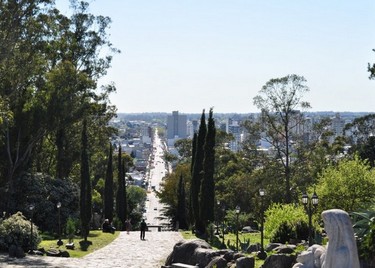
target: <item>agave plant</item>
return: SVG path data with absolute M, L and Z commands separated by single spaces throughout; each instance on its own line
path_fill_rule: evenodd
M 372 225 L 375 220 L 375 211 L 374 211 L 366 210 L 368 211 L 355 212 L 351 212 L 350 215 L 352 219 L 353 223 L 354 221 L 353 227 L 356 238 L 359 242 L 362 241 L 365 236 L 370 232 L 371 228 Z

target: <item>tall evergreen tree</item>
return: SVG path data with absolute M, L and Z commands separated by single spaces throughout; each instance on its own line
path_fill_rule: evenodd
M 89 234 L 90 228 L 90 223 L 92 212 L 91 210 L 92 204 L 91 185 L 89 169 L 89 159 L 87 149 L 88 149 L 87 132 L 87 124 L 86 120 L 83 121 L 82 140 L 81 165 L 81 178 L 80 201 L 80 216 L 81 222 L 82 236 L 86 242 Z
M 203 224 L 200 218 L 199 208 L 199 195 L 201 187 L 201 183 L 203 176 L 203 168 L 204 150 L 204 146 L 207 129 L 206 125 L 205 116 L 205 110 L 203 110 L 201 117 L 199 129 L 196 143 L 195 147 L 196 151 L 194 159 L 192 176 L 191 187 L 191 203 L 195 225 L 195 228 L 198 234 L 202 234 L 206 232 Z
M 118 186 L 116 198 L 116 210 L 117 216 L 121 223 L 122 224 L 121 229 L 123 230 L 125 226 L 125 219 L 126 221 L 125 214 L 125 204 L 124 199 L 125 187 L 125 183 L 123 173 L 122 158 L 121 145 L 120 143 L 118 154 Z
M 180 223 L 179 224 L 179 228 L 183 229 L 187 229 L 188 228 L 186 216 L 186 197 L 184 181 L 182 174 L 181 173 L 178 185 L 177 194 L 177 205 L 176 222 Z
M 122 163 L 122 167 L 123 173 L 122 171 L 124 186 L 124 214 L 125 222 L 128 218 L 128 207 L 127 190 L 126 177 L 127 169 L 127 165 L 125 159 L 124 159 Z
M 110 221 L 111 223 L 113 220 L 113 212 L 114 202 L 113 181 L 113 150 L 111 142 L 109 151 L 107 167 L 105 183 L 104 196 L 104 217 Z
M 213 117 L 213 112 L 212 107 L 209 112 L 207 131 L 204 147 L 203 174 L 203 178 L 201 183 L 200 198 L 200 218 L 205 228 L 208 222 L 214 221 L 215 191 L 214 173 L 215 151 L 215 137 L 216 133 L 215 124 Z

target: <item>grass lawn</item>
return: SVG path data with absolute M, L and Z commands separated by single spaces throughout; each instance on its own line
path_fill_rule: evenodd
M 108 233 L 104 233 L 100 230 L 94 230 L 96 231 L 91 231 L 86 244 L 81 237 L 76 237 L 73 242 L 75 246 L 75 250 L 66 249 L 65 246 L 68 242 L 68 239 L 63 237 L 62 240 L 64 244 L 62 246 L 58 247 L 57 243 L 57 239 L 51 239 L 47 237 L 44 237 L 42 242 L 39 244 L 38 248 L 43 248 L 46 250 L 50 249 L 54 249 L 67 250 L 71 257 L 78 257 L 76 258 L 82 257 L 99 249 L 107 245 L 112 242 L 116 238 L 117 238 L 120 233 L 115 231 L 115 234 Z
M 260 233 L 239 233 L 239 248 L 241 242 L 243 243 L 249 240 L 250 240 L 250 244 L 258 243 L 262 242 L 261 241 Z M 236 250 L 236 244 L 237 238 L 235 233 L 229 233 L 224 235 L 225 244 L 230 246 L 228 247 L 232 249 L 232 250 Z M 210 240 L 209 242 L 212 247 L 216 249 L 220 248 L 220 246 L 222 242 L 222 238 L 223 237 L 215 236 L 212 242 Z M 181 233 L 184 239 L 188 240 L 191 239 L 196 239 L 197 237 L 190 231 L 183 231 Z M 262 264 L 263 266 L 264 261 L 259 259 L 255 256 L 255 268 L 259 268 Z M 264 245 L 268 245 L 269 241 L 268 239 L 264 239 Z M 246 255 L 253 256 L 249 254 L 248 254 Z

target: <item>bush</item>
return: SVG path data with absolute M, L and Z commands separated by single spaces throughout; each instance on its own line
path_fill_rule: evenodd
M 0 249 L 4 250 L 8 250 L 11 245 L 21 246 L 26 252 L 32 245 L 32 248 L 36 248 L 41 241 L 41 237 L 39 234 L 38 227 L 33 224 L 33 228 L 32 239 L 31 236 L 31 222 L 26 219 L 21 212 L 16 212 L 18 213 L 12 215 L 8 218 L 2 221 L 0 225 Z M 31 239 L 32 243 L 29 243 Z
M 290 239 L 295 238 L 296 238 L 296 234 L 294 230 L 293 226 L 289 225 L 287 222 L 283 222 L 276 231 L 270 239 L 271 242 L 276 243 L 284 243 L 282 244 L 288 243 Z
M 66 232 L 68 237 L 69 243 L 72 243 L 76 232 L 76 222 L 73 218 L 69 217 L 66 224 Z
M 302 221 L 298 221 L 295 226 L 296 236 L 297 239 L 299 240 L 303 240 L 307 241 L 309 236 L 309 227 L 307 222 Z
M 275 239 L 278 237 L 280 238 L 288 236 L 295 236 L 289 238 L 298 238 L 303 235 L 303 229 L 307 226 L 308 218 L 303 206 L 297 206 L 290 204 L 283 204 L 285 205 L 277 204 L 273 204 L 265 213 L 265 222 L 264 226 L 265 236 L 271 239 Z

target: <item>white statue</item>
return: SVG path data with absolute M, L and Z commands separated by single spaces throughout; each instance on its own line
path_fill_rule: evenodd
M 360 268 L 356 243 L 350 218 L 347 212 L 337 209 L 323 211 L 322 215 L 325 230 L 329 239 L 329 243 L 327 244 L 327 248 L 317 245 L 312 245 L 308 250 L 301 253 L 297 258 L 298 263 L 293 266 L 293 268 Z

